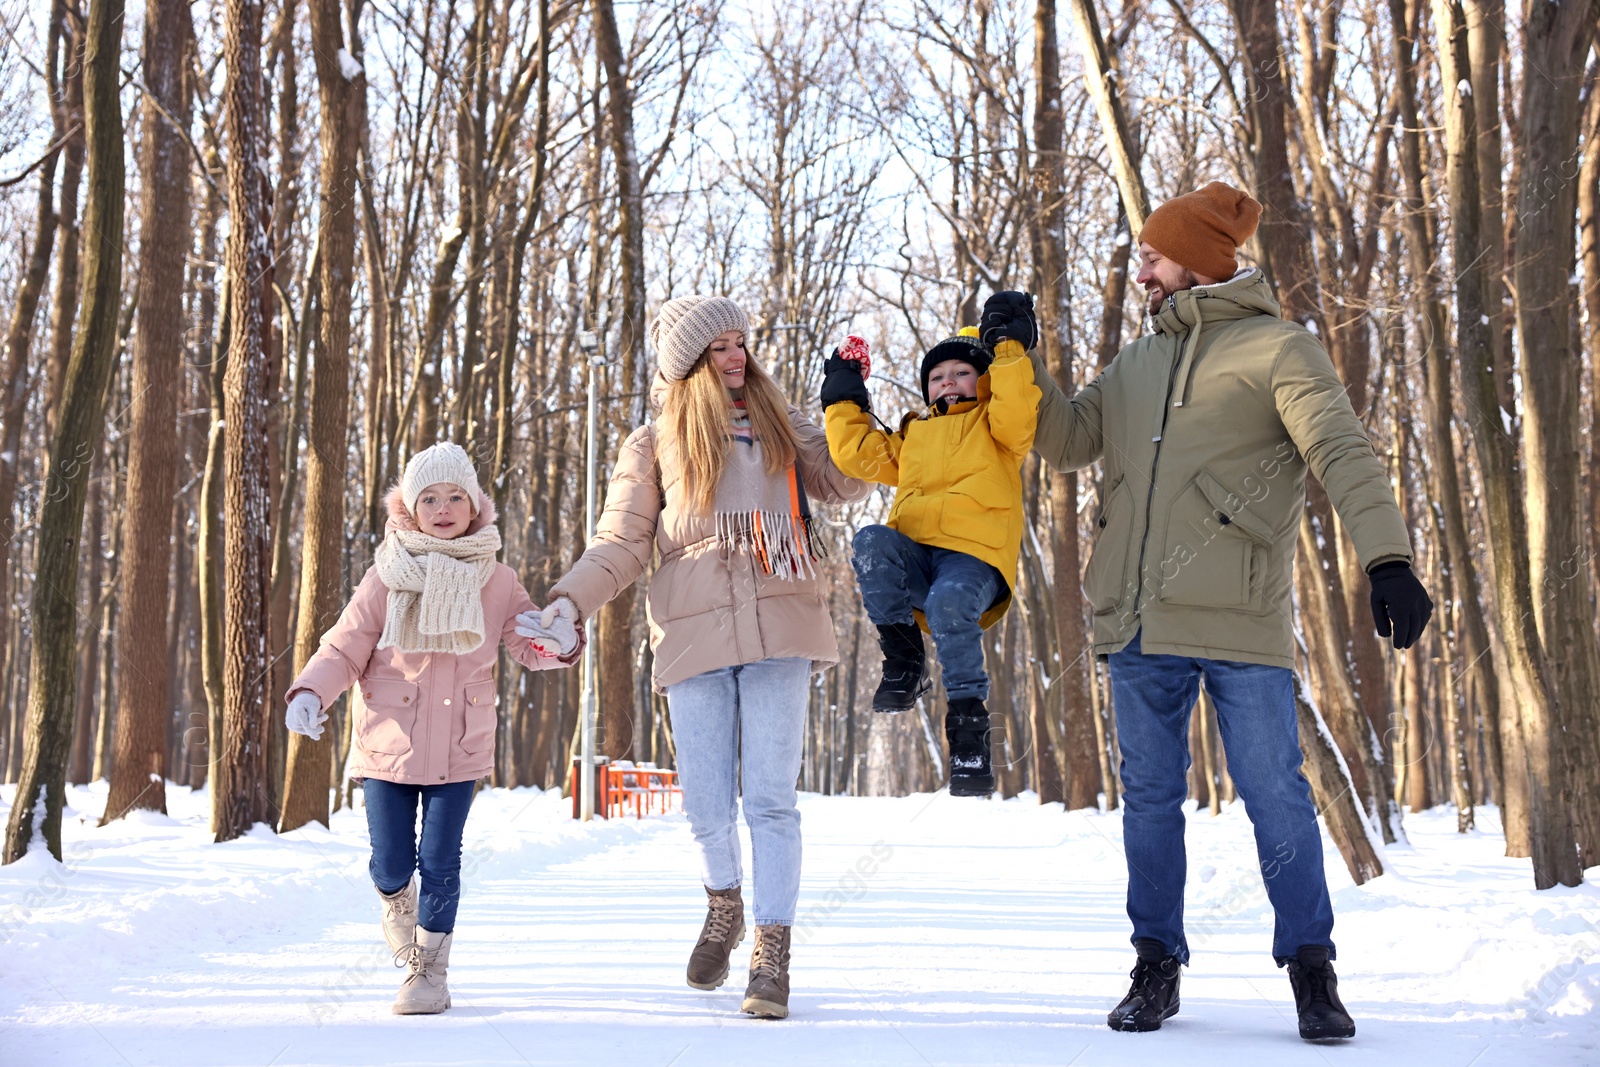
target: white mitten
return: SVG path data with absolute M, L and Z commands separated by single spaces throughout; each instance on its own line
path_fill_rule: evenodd
M 286 726 L 290 731 L 304 735 L 315 741 L 321 738 L 323 731 L 323 724 L 329 717 L 322 710 L 321 702 L 314 693 L 303 691 L 294 696 L 288 703 L 285 719 Z
M 578 628 L 579 614 L 571 600 L 565 597 L 558 597 L 544 608 L 522 613 L 516 617 L 516 633 L 534 640 L 552 639 L 557 643 L 559 656 L 569 656 L 578 645 Z

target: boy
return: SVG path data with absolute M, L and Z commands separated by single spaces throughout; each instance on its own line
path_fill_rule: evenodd
M 854 538 L 854 563 L 867 613 L 878 630 L 884 661 L 882 679 L 873 700 L 874 711 L 896 712 L 910 709 L 931 686 L 920 624 L 934 637 L 949 699 L 945 728 L 950 751 L 950 791 L 955 796 L 988 796 L 994 787 L 989 748 L 988 679 L 984 670 L 981 631 L 996 622 L 1010 606 L 1024 524 L 1020 469 L 1032 446 L 1040 397 L 1027 354 L 1037 332 L 1021 341 L 1001 337 L 992 351 L 970 326 L 932 347 L 921 362 L 921 385 L 927 409 L 907 414 L 895 433 L 873 427 L 862 364 L 837 354 L 825 363 L 821 397 L 831 455 L 843 473 L 898 488 L 887 524 L 863 527 Z

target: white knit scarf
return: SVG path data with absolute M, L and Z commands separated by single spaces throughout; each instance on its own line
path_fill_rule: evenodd
M 377 648 L 395 647 L 402 652 L 444 652 L 460 654 L 476 650 L 486 638 L 481 590 L 493 573 L 501 543 L 497 526 L 489 525 L 476 532 L 452 539 L 442 539 L 416 531 L 391 528 L 373 557 L 380 578 L 389 591 L 384 627 Z

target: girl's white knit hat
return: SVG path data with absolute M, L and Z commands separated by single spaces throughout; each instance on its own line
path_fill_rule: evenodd
M 657 353 L 660 372 L 667 381 L 678 381 L 687 377 L 700 357 L 719 334 L 732 329 L 749 336 L 749 321 L 743 309 L 730 298 L 693 295 L 670 300 L 662 305 L 649 329 L 650 340 Z
M 442 442 L 413 454 L 408 462 L 401 480 L 401 493 L 406 509 L 414 515 L 417 499 L 425 488 L 436 483 L 446 483 L 458 486 L 467 492 L 474 515 L 478 511 L 480 491 L 475 468 L 465 450 L 453 442 Z

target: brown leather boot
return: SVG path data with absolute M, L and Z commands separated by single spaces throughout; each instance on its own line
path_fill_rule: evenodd
M 786 1018 L 788 1014 L 791 927 L 782 925 L 761 925 L 756 927 L 756 939 L 751 962 L 749 982 L 741 1009 L 745 1013 L 767 1018 Z
M 687 984 L 696 989 L 713 990 L 721 986 L 729 975 L 731 954 L 742 941 L 745 931 L 744 911 L 740 885 L 723 890 L 708 890 L 708 913 L 687 967 Z

